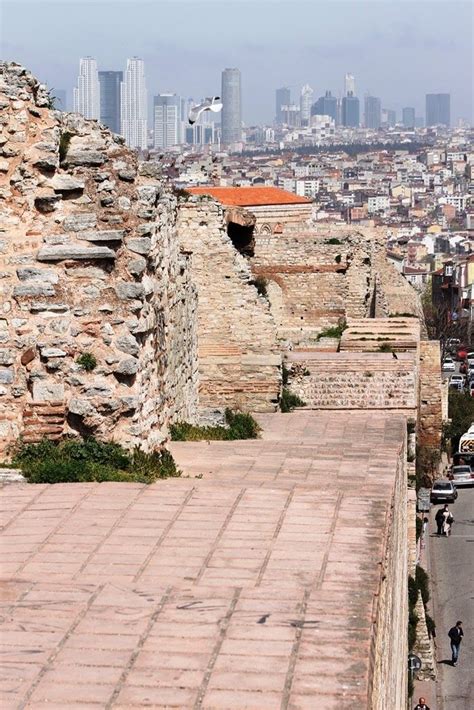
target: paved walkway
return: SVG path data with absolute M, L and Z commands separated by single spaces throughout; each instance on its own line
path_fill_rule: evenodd
M 2 710 L 13 708 L 162 708 L 330 710 L 366 708 L 370 668 L 370 651 L 384 531 L 405 426 L 402 418 L 355 414 L 303 412 L 262 417 L 265 432 L 261 441 L 173 444 L 173 453 L 186 476 L 147 486 L 117 483 L 40 485 L 13 484 L 3 488 L 1 518 L 3 528 L 0 548 L 2 569 L 0 703 Z

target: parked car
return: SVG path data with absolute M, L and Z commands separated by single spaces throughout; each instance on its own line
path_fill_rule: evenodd
M 467 356 L 467 350 L 465 346 L 461 345 L 457 350 L 457 351 L 456 355 L 458 360 L 465 360 Z
M 474 352 L 468 352 L 467 355 L 467 359 L 468 365 L 474 364 Z
M 452 358 L 450 357 L 446 357 L 443 362 L 442 365 L 442 370 L 445 371 L 449 371 L 454 372 L 456 368 L 455 369 L 455 364 Z M 474 359 L 473 362 L 474 364 Z
M 452 469 L 452 481 L 456 487 L 463 486 L 474 486 L 474 473 L 469 465 L 455 465 Z
M 464 379 L 463 375 L 457 374 L 452 374 L 449 381 L 449 386 L 457 389 L 460 390 L 460 391 L 464 389 Z
M 458 496 L 458 493 L 454 484 L 452 481 L 445 479 L 439 479 L 432 485 L 430 498 L 432 503 L 447 502 L 454 503 Z

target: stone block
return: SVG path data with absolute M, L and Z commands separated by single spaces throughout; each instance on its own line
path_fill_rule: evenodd
M 18 277 L 21 281 L 36 280 L 49 283 L 54 284 L 58 283 L 59 279 L 59 274 L 55 271 L 47 269 L 41 269 L 34 267 L 24 267 L 22 268 L 18 268 L 16 272 Z
M 141 275 L 145 269 L 147 264 L 146 260 L 142 257 L 138 257 L 130 260 L 127 264 L 127 268 L 130 273 L 137 276 Z
M 93 228 L 97 225 L 97 219 L 96 214 L 92 212 L 93 213 L 79 213 L 70 215 L 64 219 L 62 227 L 67 231 L 73 231 L 75 232 Z
M 23 366 L 25 366 L 34 360 L 36 356 L 36 348 L 34 347 L 29 347 L 26 351 L 25 350 L 21 356 L 20 361 Z
M 130 238 L 126 240 L 126 246 L 130 251 L 144 255 L 148 255 L 151 250 L 151 239 L 147 237 L 142 237 L 138 238 Z
M 77 236 L 78 239 L 93 242 L 103 242 L 120 241 L 123 239 L 125 232 L 124 230 L 101 230 L 99 231 L 87 231 L 79 233 Z
M 118 281 L 115 286 L 115 290 L 117 297 L 121 300 L 126 300 L 139 299 L 143 298 L 144 294 L 144 289 L 142 284 L 132 282 Z
M 62 358 L 67 356 L 67 353 L 63 350 L 59 348 L 51 347 L 45 347 L 41 349 L 41 356 L 45 358 Z
M 85 186 L 85 181 L 67 174 L 57 174 L 49 181 L 49 185 L 57 192 L 64 192 L 84 190 Z
M 39 380 L 35 380 L 33 384 L 33 400 L 42 402 L 46 401 L 57 402 L 63 401 L 65 394 L 64 385 L 53 381 Z
M 30 282 L 13 287 L 13 297 L 17 298 L 20 297 L 33 297 L 42 296 L 49 297 L 55 295 L 55 289 L 51 283 L 41 283 Z
M 67 154 L 64 163 L 67 167 L 74 166 L 86 166 L 91 167 L 103 165 L 107 160 L 107 155 L 99 151 L 87 150 L 74 150 L 70 149 Z
M 0 348 L 0 365 L 12 365 L 15 360 L 15 351 L 10 348 Z
M 126 354 L 135 356 L 139 354 L 140 348 L 138 344 L 136 339 L 131 335 L 124 334 L 126 335 L 119 336 L 115 341 L 115 347 L 122 352 L 126 353 Z
M 11 369 L 1 368 L 0 369 L 0 383 L 5 384 L 11 384 L 13 381 L 13 373 Z
M 115 259 L 115 253 L 111 248 L 99 246 L 91 247 L 84 247 L 77 245 L 58 245 L 45 247 L 39 250 L 36 256 L 37 260 L 41 262 L 52 262 L 66 260 Z
M 136 358 L 131 357 L 120 361 L 116 364 L 113 368 L 114 373 L 127 376 L 131 376 L 136 374 L 138 372 L 139 362 Z

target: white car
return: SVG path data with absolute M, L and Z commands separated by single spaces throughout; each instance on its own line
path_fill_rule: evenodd
M 452 481 L 456 487 L 467 486 L 474 486 L 474 474 L 471 469 L 470 465 L 457 465 L 452 467 Z
M 463 390 L 464 388 L 464 376 L 459 374 L 452 374 L 449 380 L 449 383 L 450 387 L 455 387 L 459 390 Z
M 467 360 L 469 365 L 473 364 L 474 366 L 474 352 L 468 352 L 467 355 Z
M 456 368 L 453 359 L 449 357 L 446 357 L 443 362 L 442 365 L 442 369 L 443 371 L 447 371 L 454 372 Z

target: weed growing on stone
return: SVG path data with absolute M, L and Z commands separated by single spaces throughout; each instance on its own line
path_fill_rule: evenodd
M 95 356 L 91 353 L 85 352 L 80 355 L 76 360 L 76 363 L 80 365 L 82 368 L 88 372 L 92 371 L 96 368 L 97 364 L 97 360 Z
M 226 426 L 199 426 L 183 422 L 175 423 L 170 426 L 171 441 L 227 440 L 254 439 L 259 437 L 260 427 L 253 417 L 249 414 L 237 412 L 227 409 L 225 413 Z
M 21 469 L 24 476 L 31 483 L 45 483 L 107 481 L 151 483 L 159 479 L 181 476 L 181 472 L 177 468 L 170 452 L 163 449 L 148 453 L 137 447 L 131 452 L 125 450 L 118 444 L 111 442 L 101 442 L 93 438 L 86 439 L 65 439 L 59 442 L 44 439 L 36 444 L 27 444 L 19 443 L 13 453 L 12 465 Z
M 287 413 L 292 411 L 298 407 L 302 407 L 306 406 L 306 402 L 305 402 L 297 395 L 293 393 L 287 388 L 283 387 L 281 396 L 280 401 L 280 408 L 282 412 Z
M 339 321 L 337 326 L 328 327 L 322 330 L 317 336 L 317 340 L 328 337 L 331 338 L 341 338 L 342 334 L 347 327 L 346 319 L 342 318 Z

